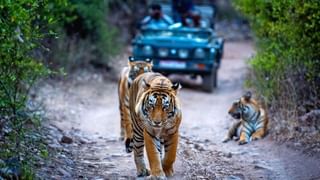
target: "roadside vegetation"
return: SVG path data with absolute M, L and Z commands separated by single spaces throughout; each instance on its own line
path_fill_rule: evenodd
M 54 75 L 59 75 L 66 72 L 70 72 L 77 67 L 95 65 L 106 66 L 110 56 L 118 52 L 120 46 L 115 39 L 116 29 L 109 25 L 106 20 L 108 5 L 108 1 L 91 1 L 55 0 L 51 1 L 47 0 L 36 1 L 28 0 L 17 0 L 15 1 L 5 0 L 0 2 L 0 179 L 34 179 L 36 175 L 34 171 L 39 162 L 44 160 L 50 155 L 46 144 L 42 138 L 42 130 L 41 126 L 42 116 L 41 106 L 33 101 L 35 97 L 30 93 L 36 83 L 41 79 Z
M 92 65 L 103 67 L 107 67 L 109 58 L 117 53 L 118 53 L 121 47 L 117 40 L 117 29 L 115 28 L 107 22 L 109 1 L 105 0 L 100 1 L 96 0 L 95 1 L 85 0 L 81 1 L 73 0 L 68 0 L 68 5 L 65 7 L 58 7 L 56 10 L 58 16 L 61 16 L 59 24 L 55 28 L 55 38 L 47 39 L 45 43 L 51 48 L 51 51 L 44 53 L 43 61 L 50 67 L 56 69 L 63 68 L 65 72 L 71 72 L 78 68 L 88 67 Z
M 316 151 L 320 151 L 320 59 L 320 2 L 315 0 L 307 1 L 278 1 L 274 0 L 270 1 L 238 0 L 233 3 L 248 19 L 255 35 L 255 39 L 257 46 L 257 55 L 250 61 L 251 69 L 251 74 L 247 84 L 255 89 L 259 95 L 263 98 L 270 107 L 272 115 L 271 130 L 272 134 L 279 140 L 290 140 L 294 141 L 296 146 L 305 147 Z
M 40 117 L 28 96 L 31 88 L 38 78 L 48 75 L 50 72 L 41 62 L 36 59 L 33 53 L 41 48 L 41 40 L 50 36 L 52 33 L 49 29 L 55 22 L 54 14 L 51 11 L 54 4 L 64 6 L 65 2 L 61 1 L 52 1 L 50 4 L 47 0 L 36 2 L 29 0 L 22 1 L 1 1 L 0 8 L 0 25 L 1 29 L 0 48 L 0 177 L 8 179 L 31 179 L 35 176 L 33 170 L 36 155 L 44 158 L 48 155 L 44 144 L 42 143 L 39 129 Z

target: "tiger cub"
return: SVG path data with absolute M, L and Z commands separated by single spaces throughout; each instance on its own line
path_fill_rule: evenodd
M 133 57 L 129 57 L 128 66 L 123 68 L 122 73 L 121 71 L 120 78 L 118 84 L 118 89 L 119 107 L 121 120 L 120 123 L 120 139 L 128 139 L 130 135 L 128 134 L 132 131 L 131 124 L 131 120 L 129 108 L 129 89 L 133 81 L 137 76 L 146 72 L 151 72 L 152 70 L 152 60 L 147 58 L 148 59 L 142 60 L 137 60 Z M 126 144 L 130 143 L 131 142 L 126 142 Z
M 235 136 L 239 139 L 238 143 L 240 145 L 248 143 L 251 140 L 256 140 L 260 139 L 266 135 L 268 124 L 268 118 L 266 110 L 259 105 L 256 100 L 253 99 L 251 92 L 247 92 L 246 94 L 242 96 L 239 100 L 235 101 L 228 112 L 232 117 L 239 120 L 230 128 L 226 137 L 223 142 L 226 142 L 230 140 Z
M 166 176 L 173 176 L 173 163 L 175 162 L 177 150 L 179 133 L 178 132 L 182 117 L 181 113 L 180 102 L 177 96 L 178 91 L 180 88 L 180 84 L 178 83 L 173 84 L 168 78 L 158 73 L 154 73 L 145 73 L 137 77 L 132 84 L 130 91 L 130 102 L 129 104 L 131 115 L 133 131 L 133 140 L 134 160 L 136 165 L 138 177 L 148 176 L 151 173 L 151 179 L 166 179 Z M 144 146 L 146 146 L 146 151 L 150 167 L 150 173 L 147 169 L 144 160 Z M 162 144 L 164 147 L 164 156 L 162 159 Z

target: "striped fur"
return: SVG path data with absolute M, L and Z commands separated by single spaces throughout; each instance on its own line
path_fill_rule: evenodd
M 129 104 L 131 115 L 133 131 L 133 142 L 134 158 L 137 170 L 137 176 L 148 176 L 150 173 L 152 178 L 167 178 L 164 176 L 171 176 L 173 173 L 173 164 L 176 158 L 176 154 L 178 142 L 178 131 L 181 120 L 181 116 L 180 103 L 177 97 L 177 92 L 180 86 L 179 84 L 172 84 L 170 80 L 158 73 L 144 73 L 135 79 L 130 90 L 130 102 Z M 146 151 L 150 166 L 151 171 L 147 170 L 144 160 L 144 146 L 146 146 Z M 164 147 L 164 156 L 162 159 L 162 144 Z
M 139 75 L 146 72 L 151 72 L 152 66 L 151 60 L 145 61 L 134 61 L 129 59 L 128 66 L 128 67 L 123 68 L 122 73 L 121 71 L 118 87 L 119 107 L 121 120 L 120 123 L 120 136 L 121 140 L 126 139 L 126 146 L 129 146 L 130 142 L 131 141 L 127 140 L 130 135 L 130 137 L 132 136 L 127 133 L 132 132 L 131 127 L 131 120 L 129 108 L 129 89 L 134 79 Z
M 260 139 L 265 136 L 267 131 L 268 121 L 268 117 L 265 109 L 260 106 L 251 96 L 251 92 L 247 92 L 245 95 L 235 102 L 232 105 L 228 113 L 236 119 L 240 119 L 229 129 L 227 136 L 223 142 L 226 142 L 230 140 L 234 137 L 238 137 L 239 141 L 239 145 L 248 143 L 251 140 L 256 140 Z

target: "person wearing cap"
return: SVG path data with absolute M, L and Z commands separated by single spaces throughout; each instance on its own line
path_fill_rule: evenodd
M 162 12 L 162 8 L 160 4 L 152 4 L 150 10 L 151 8 L 150 15 L 146 17 L 142 20 L 141 25 L 143 27 L 161 28 L 165 28 L 173 24 L 173 20 L 167 15 Z

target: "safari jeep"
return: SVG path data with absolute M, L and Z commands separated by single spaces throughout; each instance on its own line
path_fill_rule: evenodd
M 179 22 L 167 28 L 147 28 L 141 29 L 140 33 L 132 40 L 133 52 L 133 56 L 141 59 L 148 58 L 153 59 L 153 70 L 167 75 L 170 74 L 179 74 L 202 75 L 202 86 L 205 91 L 212 92 L 213 88 L 217 86 L 217 71 L 218 71 L 223 53 L 223 48 L 224 40 L 216 35 L 212 28 L 212 25 L 206 28 L 200 28 L 188 27 L 182 26 Z M 202 9 L 198 7 L 200 11 Z

